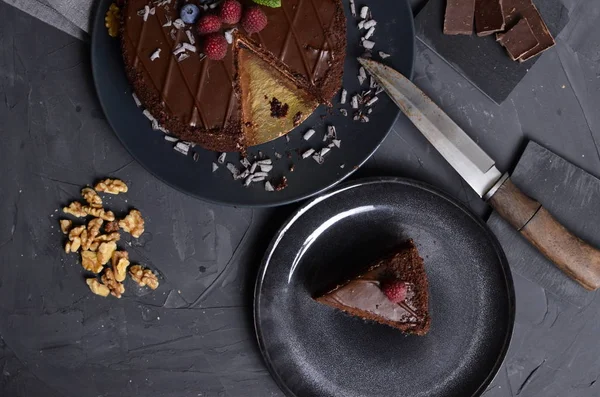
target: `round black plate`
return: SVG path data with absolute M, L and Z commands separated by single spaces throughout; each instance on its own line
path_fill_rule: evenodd
M 229 205 L 250 206 L 272 206 L 293 202 L 310 196 L 328 188 L 345 178 L 366 161 L 379 145 L 390 129 L 398 115 L 398 110 L 385 94 L 381 94 L 368 123 L 353 122 L 351 117 L 342 117 L 338 111 L 339 94 L 334 100 L 336 110 L 323 121 L 320 116 L 327 114 L 326 109 L 322 106 L 304 123 L 289 134 L 290 143 L 284 137 L 250 149 L 250 153 L 256 153 L 260 150 L 272 158 L 275 151 L 283 154 L 290 149 L 293 159 L 278 160 L 272 174 L 275 178 L 286 174 L 290 187 L 280 192 L 266 192 L 260 183 L 245 189 L 240 181 L 234 181 L 224 166 L 213 174 L 211 164 L 216 159 L 218 154 L 198 148 L 193 149 L 200 154 L 198 162 L 194 162 L 191 155 L 186 157 L 173 150 L 173 145 L 165 141 L 162 133 L 152 130 L 149 122 L 135 105 L 125 73 L 118 39 L 109 38 L 104 23 L 104 14 L 113 0 L 100 0 L 91 38 L 93 74 L 98 96 L 109 123 L 119 138 L 135 159 L 154 175 L 166 183 L 186 193 L 208 201 Z M 393 1 L 376 1 L 369 5 L 377 22 L 375 50 L 393 54 L 385 62 L 407 76 L 412 76 L 414 53 L 414 32 L 412 12 L 406 0 Z M 348 0 L 343 0 L 348 22 L 348 53 L 345 64 L 344 86 L 350 94 L 359 91 L 357 58 L 364 52 L 359 45 L 359 37 L 366 32 L 357 30 L 358 19 L 350 16 Z M 296 148 L 302 152 L 311 147 L 320 148 L 322 136 L 326 129 L 326 124 L 334 124 L 342 141 L 342 150 L 334 150 L 328 155 L 325 163 L 320 166 L 312 159 L 299 161 Z M 302 134 L 309 128 L 315 128 L 318 133 L 308 142 L 302 140 Z M 228 161 L 237 163 L 238 153 L 228 155 Z M 290 173 L 289 168 L 292 162 L 296 164 L 294 172 Z M 351 116 L 353 111 L 346 105 Z
M 268 250 L 258 277 L 255 294 L 255 325 L 260 348 L 273 377 L 288 396 L 385 397 L 399 396 L 456 397 L 479 396 L 494 377 L 507 351 L 514 324 L 514 293 L 511 275 L 505 256 L 498 242 L 483 222 L 455 200 L 427 185 L 405 179 L 382 178 L 364 180 L 342 185 L 304 205 L 280 230 Z M 429 281 L 431 330 L 425 337 L 406 336 L 393 328 L 357 319 L 311 300 L 313 294 L 343 280 L 362 266 L 388 253 L 408 237 L 414 240 L 424 261 Z

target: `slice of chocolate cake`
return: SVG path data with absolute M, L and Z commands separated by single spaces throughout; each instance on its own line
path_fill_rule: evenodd
M 316 298 L 318 302 L 343 311 L 354 316 L 388 325 L 409 334 L 424 335 L 430 330 L 430 318 L 428 312 L 428 283 L 423 262 L 413 241 L 409 240 L 398 252 L 373 264 L 362 274 L 338 286 L 332 290 Z

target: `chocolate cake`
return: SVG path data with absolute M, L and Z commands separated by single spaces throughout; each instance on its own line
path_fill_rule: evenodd
M 246 147 L 260 142 L 254 133 L 261 127 L 271 125 L 263 117 L 263 109 L 244 113 L 243 106 L 249 102 L 238 78 L 252 79 L 257 75 L 243 70 L 245 61 L 239 62 L 235 48 L 244 42 L 247 48 L 257 48 L 251 55 L 260 58 L 253 65 L 261 63 L 259 76 L 273 75 L 273 81 L 285 81 L 289 96 L 293 96 L 290 91 L 298 91 L 296 97 L 302 99 L 301 110 L 292 111 L 293 103 L 288 103 L 289 111 L 283 116 L 282 111 L 270 119 L 274 122 L 270 135 L 263 134 L 262 138 L 283 135 L 309 116 L 319 103 L 328 103 L 341 86 L 346 44 L 346 24 L 341 0 L 283 0 L 281 7 L 275 8 L 257 5 L 249 0 L 239 0 L 245 8 L 252 6 L 260 7 L 269 21 L 261 32 L 248 34 L 241 25 L 224 25 L 219 32 L 229 38 L 227 54 L 220 60 L 211 60 L 201 54 L 204 37 L 198 34 L 195 24 L 184 24 L 179 17 L 181 6 L 192 2 L 200 7 L 209 3 L 196 1 L 158 0 L 127 0 L 124 8 L 121 35 L 122 50 L 127 75 L 139 100 L 161 126 L 180 139 L 197 143 L 212 151 L 241 151 Z M 270 93 L 267 100 L 261 102 L 270 116 L 273 97 L 284 103 L 277 93 Z M 219 10 L 208 9 L 200 13 L 215 13 Z
M 388 325 L 409 334 L 424 335 L 430 330 L 430 318 L 428 312 L 428 283 L 423 262 L 412 240 L 409 240 L 398 252 L 373 264 L 362 274 L 349 280 L 315 299 L 319 302 L 342 311 L 354 316 Z

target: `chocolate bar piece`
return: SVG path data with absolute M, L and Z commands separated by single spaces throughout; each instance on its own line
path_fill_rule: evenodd
M 538 42 L 526 18 L 523 18 L 507 32 L 498 39 L 498 42 L 505 47 L 512 60 L 520 59 L 523 55 L 538 45 Z
M 471 35 L 473 31 L 473 25 L 475 6 L 475 0 L 447 0 L 446 10 L 443 29 L 443 33 L 447 35 L 456 35 L 460 34 L 467 35 Z
M 518 60 L 522 62 L 527 60 L 539 54 L 556 44 L 552 35 L 549 31 L 539 12 L 531 0 L 502 0 L 502 4 L 506 27 L 509 28 L 513 26 L 522 18 L 526 19 L 538 43 L 537 45 L 522 55 Z M 497 36 L 499 40 L 505 34 L 499 34 Z
M 478 36 L 485 36 L 504 30 L 505 22 L 502 5 L 502 0 L 476 0 L 475 7 L 475 21 L 476 31 Z

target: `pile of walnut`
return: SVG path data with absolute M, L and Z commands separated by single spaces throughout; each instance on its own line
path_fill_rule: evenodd
M 129 270 L 130 277 L 141 286 L 147 286 L 152 289 L 156 289 L 159 284 L 157 277 L 151 270 L 138 265 L 130 265 L 127 251 L 118 251 L 117 244 L 121 237 L 119 232 L 120 228 L 135 238 L 139 238 L 144 233 L 144 220 L 139 210 L 132 209 L 123 219 L 117 221 L 113 212 L 104 209 L 102 199 L 97 192 L 112 194 L 126 193 L 129 189 L 123 181 L 115 179 L 105 179 L 96 184 L 94 189 L 87 187 L 82 189 L 81 194 L 87 205 L 77 201 L 72 202 L 69 206 L 63 208 L 63 212 L 78 218 L 93 217 L 86 225 L 73 226 L 73 221 L 65 219 L 60 220 L 60 226 L 63 233 L 69 237 L 65 245 L 65 253 L 72 253 L 80 252 L 83 269 L 100 276 L 86 279 L 86 281 L 91 291 L 95 294 L 105 297 L 111 294 L 119 299 L 125 291 L 123 283 Z

